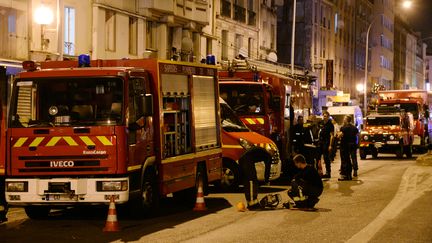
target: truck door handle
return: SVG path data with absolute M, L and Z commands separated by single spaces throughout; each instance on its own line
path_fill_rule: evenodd
M 33 147 L 29 147 L 29 151 L 34 151 L 38 148 L 35 146 L 31 146 Z
M 88 144 L 87 149 L 92 150 L 96 149 L 95 148 L 95 145 L 89 145 Z

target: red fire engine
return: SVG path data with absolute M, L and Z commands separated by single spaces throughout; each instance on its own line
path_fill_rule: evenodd
M 307 87 L 302 87 L 301 82 L 280 74 L 256 70 L 229 70 L 229 71 L 219 71 L 219 86 L 221 95 L 227 102 L 237 113 L 240 118 L 250 129 L 271 139 L 276 143 L 279 149 L 281 159 L 283 162 L 282 170 L 286 173 L 288 168 L 286 163 L 291 153 L 291 142 L 290 129 L 291 123 L 294 119 L 294 111 L 302 112 L 311 108 L 311 97 Z
M 429 114 L 432 108 L 432 92 L 424 90 L 389 90 L 385 91 L 378 91 L 379 98 L 378 103 L 378 108 L 387 107 L 391 107 L 393 106 L 397 108 L 402 109 L 413 114 L 414 120 L 414 135 L 413 148 L 417 150 L 424 151 L 427 145 L 430 141 L 430 137 L 432 136 L 432 119 L 430 119 Z
M 107 204 L 113 195 L 119 204 L 131 201 L 142 212 L 153 212 L 157 206 L 159 198 L 172 193 L 194 199 L 198 178 L 205 183 L 221 180 L 222 163 L 217 78 L 217 70 L 214 66 L 149 59 L 135 60 L 102 60 L 90 61 L 83 57 L 82 62 L 67 61 L 44 62 L 37 71 L 32 61 L 23 64 L 28 71 L 18 74 L 14 82 L 9 119 L 7 161 L 6 198 L 10 205 L 24 206 L 28 216 L 34 218 L 46 216 L 52 207 L 85 204 Z
M 6 70 L 0 66 L 0 125 L 0 223 L 6 216 L 7 208 L 4 196 L 5 169 L 6 149 L 6 116 L 7 108 L 6 104 L 7 96 L 7 83 Z

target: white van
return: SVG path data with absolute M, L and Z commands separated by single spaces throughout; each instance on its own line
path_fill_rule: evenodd
M 363 123 L 363 117 L 362 112 L 359 106 L 331 106 L 326 108 L 332 118 L 335 120 L 338 125 L 342 126 L 343 123 L 343 119 L 345 115 L 351 116 L 353 123 L 358 129 L 360 132 L 361 130 L 361 126 Z

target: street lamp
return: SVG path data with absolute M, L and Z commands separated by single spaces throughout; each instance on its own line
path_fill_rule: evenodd
M 375 17 L 372 21 L 368 27 L 366 37 L 365 57 L 365 67 L 364 82 L 363 86 L 364 94 L 364 99 L 363 103 L 364 113 L 365 117 L 367 114 L 367 84 L 368 62 L 368 58 L 369 46 L 368 48 L 369 42 L 369 36 L 371 28 L 373 24 L 376 20 L 377 18 Z
M 45 26 L 50 24 L 52 23 L 54 18 L 53 11 L 49 8 L 43 5 L 41 5 L 35 10 L 34 15 L 34 20 L 36 23 L 41 25 L 41 49 L 42 51 L 46 49 L 47 48 L 49 43 L 49 39 L 45 39 L 44 33 L 45 31 Z
M 296 17 L 296 0 L 294 0 L 293 3 L 293 8 L 292 25 L 292 33 L 291 50 L 291 74 L 294 75 L 294 60 L 295 42 L 295 35 Z
M 412 7 L 413 2 L 410 0 L 406 0 L 402 2 L 402 7 L 406 9 L 408 9 Z

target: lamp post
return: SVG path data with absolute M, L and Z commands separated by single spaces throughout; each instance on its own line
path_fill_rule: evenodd
M 373 24 L 376 20 L 376 18 L 374 18 L 368 27 L 366 37 L 365 57 L 365 67 L 364 82 L 363 86 L 364 94 L 364 99 L 363 103 L 364 113 L 365 117 L 367 114 L 367 86 L 368 62 L 368 58 L 369 46 L 368 48 L 369 42 L 369 36 L 371 28 Z
M 295 42 L 295 35 L 296 17 L 296 0 L 293 0 L 293 8 L 292 25 L 292 33 L 291 50 L 291 74 L 294 75 L 294 60 Z
M 372 25 L 374 24 L 376 20 L 379 15 L 376 15 L 369 25 L 367 30 L 366 37 L 365 56 L 365 69 L 363 89 L 364 89 L 364 99 L 363 103 L 364 109 L 364 113 L 366 116 L 367 112 L 367 82 L 368 66 L 368 62 L 369 36 Z M 402 8 L 407 9 L 411 8 L 412 6 L 412 0 L 404 0 L 402 3 Z
M 34 15 L 34 20 L 36 23 L 41 25 L 41 51 L 43 51 L 47 48 L 49 43 L 49 39 L 45 39 L 45 35 L 44 34 L 45 30 L 45 26 L 50 24 L 52 23 L 54 18 L 53 13 L 53 11 L 49 8 L 43 5 L 41 5 L 35 10 Z

